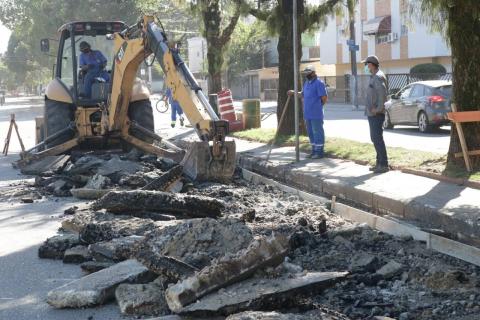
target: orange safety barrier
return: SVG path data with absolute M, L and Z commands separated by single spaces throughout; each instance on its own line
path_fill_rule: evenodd
M 233 103 L 232 92 L 228 89 L 224 89 L 218 93 L 218 102 L 220 117 L 223 120 L 229 121 L 229 128 L 231 132 L 243 130 L 244 125 L 242 120 L 237 120 Z

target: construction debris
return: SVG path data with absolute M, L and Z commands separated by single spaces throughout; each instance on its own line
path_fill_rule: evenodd
M 275 312 L 249 311 L 240 313 L 227 317 L 226 320 L 348 320 L 348 318 L 342 315 L 337 313 L 330 310 L 315 310 L 300 314 L 285 313 Z
M 253 238 L 251 231 L 242 221 L 235 219 L 225 219 L 217 220 L 209 218 L 195 219 L 185 220 L 178 224 L 166 227 L 160 230 L 155 230 L 147 235 L 144 241 L 142 241 L 137 250 L 137 258 L 155 271 L 160 273 L 164 269 L 163 265 L 155 266 L 155 261 L 159 260 L 163 263 L 162 259 L 157 259 L 164 256 L 173 257 L 197 268 L 202 268 L 210 264 L 213 259 L 222 257 L 229 253 L 237 252 L 245 248 L 249 245 Z
M 128 315 L 143 315 L 156 316 L 169 314 L 170 311 L 165 300 L 165 296 L 164 295 L 165 291 L 162 286 L 154 281 L 147 284 L 123 284 L 119 285 L 115 292 L 115 296 L 121 312 Z
M 377 269 L 376 273 L 382 276 L 386 279 L 389 279 L 401 274 L 402 271 L 404 267 L 403 265 L 393 260 L 389 262 L 378 270 Z
M 86 243 L 90 244 L 102 241 L 108 241 L 116 238 L 133 235 L 137 235 L 141 236 L 152 230 L 154 230 L 157 226 L 152 219 L 143 219 L 125 215 L 115 215 L 102 212 L 82 211 L 81 214 L 76 214 L 67 218 L 62 221 L 62 229 L 75 232 L 80 234 L 80 239 Z
M 92 260 L 92 258 L 89 252 L 87 247 L 82 245 L 79 245 L 66 250 L 63 258 L 63 262 L 66 263 L 77 263 L 77 264 Z
M 343 279 L 349 273 L 345 272 L 319 272 L 285 276 L 274 279 L 263 278 L 256 278 L 235 284 L 224 289 L 206 296 L 198 301 L 174 312 L 196 316 L 225 315 L 248 310 L 262 310 L 274 308 L 280 306 L 287 308 L 296 304 L 297 300 L 301 297 L 326 288 Z
M 59 235 L 49 238 L 39 247 L 38 251 L 38 255 L 40 258 L 53 259 L 63 259 L 66 250 L 76 246 L 80 245 L 80 241 L 78 235 L 79 234 L 72 234 L 66 233 L 68 234 L 63 234 Z
M 96 272 L 110 267 L 114 265 L 116 263 L 112 262 L 108 262 L 90 261 L 86 261 L 88 262 L 81 263 L 80 266 L 83 271 L 88 274 Z
M 92 204 L 92 210 L 98 210 L 105 209 L 109 212 L 118 214 L 125 213 L 130 214 L 134 212 L 155 212 L 166 213 L 188 217 L 210 217 L 215 218 L 219 217 L 224 206 L 221 202 L 216 199 L 200 196 L 176 194 L 158 191 L 131 190 L 133 191 L 111 191 Z
M 238 178 L 229 185 L 214 183 L 193 183 L 180 174 L 177 164 L 168 160 L 134 152 L 125 155 L 96 155 L 72 154 L 63 170 L 47 171 L 35 180 L 35 185 L 13 186 L 2 195 L 8 199 L 48 199 L 51 194 L 67 196 L 90 185 L 95 192 L 111 192 L 112 198 L 106 195 L 96 201 L 92 211 L 91 204 L 75 202 L 78 207 L 65 212 L 62 232 L 75 232 L 49 239 L 39 248 L 39 256 L 61 259 L 77 249 L 66 251 L 76 246 L 89 245 L 88 253 L 95 259 L 79 265 L 88 275 L 65 288 L 68 294 L 59 289 L 50 297 L 60 306 L 84 306 L 102 303 L 112 298 L 117 288 L 117 302 L 122 312 L 138 316 L 168 314 L 165 291 L 174 309 L 191 317 L 202 316 L 212 320 L 216 316 L 230 316 L 228 320 L 319 319 L 337 320 L 356 319 L 475 319 L 480 312 L 479 268 L 426 249 L 424 244 L 405 238 L 398 238 L 373 230 L 366 225 L 352 223 L 330 212 L 328 203 L 304 201 L 295 195 L 284 193 L 270 186 L 254 186 Z M 137 259 L 133 274 L 148 274 L 145 285 L 127 284 L 117 287 L 129 275 L 114 270 L 133 258 Z M 288 245 L 272 245 L 283 234 L 289 237 Z M 157 319 L 176 320 L 184 317 L 169 315 Z M 333 277 L 320 279 L 324 272 Z M 150 282 L 159 274 L 161 279 Z M 265 239 L 274 239 L 269 245 Z
M 154 279 L 151 273 L 141 264 L 135 260 L 127 260 L 111 267 L 88 275 L 80 279 L 71 282 L 49 292 L 47 298 L 47 302 L 55 308 L 74 308 L 87 307 L 102 304 L 113 298 L 116 287 L 122 283 L 143 283 L 148 282 Z
M 89 252 L 93 257 L 97 261 L 110 261 L 119 262 L 133 257 L 134 250 L 136 245 L 143 240 L 144 240 L 144 236 L 139 236 L 134 235 L 125 237 L 115 238 L 109 241 L 104 241 L 91 244 L 88 248 Z
M 47 156 L 40 160 L 31 163 L 21 168 L 21 173 L 27 175 L 52 175 L 60 172 L 66 165 L 70 159 L 70 155 L 60 155 L 56 156 Z
M 71 189 L 70 191 L 73 196 L 79 199 L 84 199 L 91 200 L 98 199 L 110 191 L 108 190 L 104 190 L 105 187 L 111 183 L 110 178 L 97 174 L 90 179 L 84 187 Z
M 168 191 L 174 183 L 180 179 L 183 173 L 183 166 L 177 165 L 169 170 L 161 176 L 155 179 L 146 185 L 141 189 L 145 190 Z
M 232 284 L 248 278 L 259 269 L 280 264 L 285 257 L 288 251 L 288 239 L 282 235 L 274 237 L 257 239 L 246 249 L 239 252 L 235 255 L 229 254 L 220 259 L 193 276 L 186 279 L 167 289 L 166 294 L 166 298 L 169 306 L 172 311 L 177 312 L 187 305 L 210 293 Z

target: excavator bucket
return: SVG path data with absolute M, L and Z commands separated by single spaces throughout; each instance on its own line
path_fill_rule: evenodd
M 205 141 L 196 142 L 193 142 L 182 161 L 182 164 L 184 168 L 184 173 L 192 179 L 199 181 L 227 181 L 231 179 L 234 173 L 236 162 L 236 146 L 234 141 L 225 141 L 221 150 L 221 157 L 213 157 L 212 145 Z

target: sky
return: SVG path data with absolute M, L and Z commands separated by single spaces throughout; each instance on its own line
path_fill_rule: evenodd
M 9 29 L 7 29 L 0 21 L 0 53 L 4 53 L 7 49 L 8 43 L 9 38 L 11 33 Z

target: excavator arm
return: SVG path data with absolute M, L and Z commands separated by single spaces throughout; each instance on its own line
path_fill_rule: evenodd
M 173 98 L 179 102 L 187 118 L 195 130 L 200 140 L 192 144 L 182 161 L 186 173 L 193 178 L 223 180 L 232 177 L 235 166 L 235 145 L 233 141 L 225 141 L 228 130 L 228 121 L 220 120 L 209 103 L 207 98 L 188 68 L 179 55 L 177 50 L 170 45 L 164 32 L 152 16 L 144 16 L 139 23 L 115 35 L 115 66 L 113 70 L 112 89 L 110 104 L 108 111 L 108 120 L 104 125 L 104 132 L 120 132 L 126 140 L 141 147 L 143 143 L 130 136 L 128 132 L 131 125 L 128 118 L 128 107 L 137 71 L 140 65 L 152 53 L 161 66 L 166 77 L 166 85 L 171 89 Z

